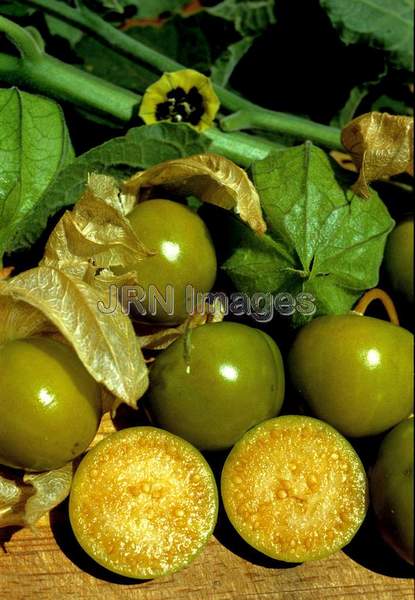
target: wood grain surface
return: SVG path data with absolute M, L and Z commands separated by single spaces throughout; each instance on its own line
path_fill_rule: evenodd
M 67 516 L 67 503 L 64 503 L 39 523 L 37 531 L 9 529 L 0 530 L 0 598 L 14 600 L 57 600 L 61 598 L 88 599 L 111 599 L 136 598 L 142 600 L 276 600 L 314 600 L 360 598 L 366 600 L 402 600 L 414 598 L 413 570 L 390 551 L 377 536 L 370 515 L 354 540 L 347 548 L 328 559 L 299 565 L 279 563 L 258 553 L 245 544 L 235 533 L 221 510 L 215 534 L 202 554 L 185 570 L 173 576 L 157 580 L 140 582 L 116 576 L 98 566 L 80 548 L 73 536 Z M 107 417 L 96 439 L 109 432 L 113 426 Z

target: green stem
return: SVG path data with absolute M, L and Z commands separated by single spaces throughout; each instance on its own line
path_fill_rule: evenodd
M 22 57 L 33 62 L 36 62 L 43 59 L 43 49 L 38 44 L 32 35 L 27 31 L 18 25 L 0 15 L 0 31 L 4 32 L 6 35 L 19 50 Z
M 78 105 L 111 118 L 116 118 L 120 121 L 130 121 L 138 112 L 137 106 L 141 97 L 118 87 L 49 56 L 44 54 L 40 62 L 34 63 L 0 53 L 0 80 L 5 81 L 13 85 L 21 85 L 53 97 L 59 100 L 67 100 Z M 272 151 L 279 150 L 278 145 L 257 136 L 253 137 L 243 133 L 225 133 L 216 128 L 209 128 L 204 134 L 211 142 L 210 151 L 223 155 L 243 166 L 249 166 L 252 162 L 264 158 Z
M 35 62 L 24 59 L 20 59 L 0 53 L 0 79 L 12 85 L 20 85 L 60 100 L 69 101 L 79 106 L 90 109 L 102 115 L 110 116 L 116 120 L 124 122 L 129 121 L 137 114 L 141 97 L 131 92 L 58 60 L 44 53 L 42 59 Z
M 202 133 L 212 142 L 208 151 L 223 155 L 244 167 L 250 166 L 253 162 L 264 159 L 270 152 L 278 151 L 284 147 L 275 143 L 256 136 L 254 137 L 248 134 L 242 133 L 225 133 L 217 128 L 213 127 Z
M 333 127 L 322 125 L 316 127 L 313 122 L 291 115 L 270 111 L 242 110 L 223 118 L 220 123 L 223 131 L 238 131 L 242 129 L 259 129 L 292 135 L 296 137 L 300 137 L 333 149 L 342 149 L 342 145 L 340 137 L 340 130 Z
M 141 42 L 132 38 L 116 28 L 82 5 L 81 9 L 74 9 L 56 0 L 21 0 L 23 4 L 26 4 L 41 8 L 59 18 L 65 20 L 98 38 L 113 49 L 131 58 L 139 60 L 162 72 L 180 70 L 186 67 L 170 58 L 150 48 Z M 340 137 L 340 131 L 302 118 L 266 110 L 230 91 L 221 86 L 215 85 L 215 90 L 223 106 L 230 111 L 243 111 L 262 116 L 262 128 L 273 131 L 282 132 L 288 132 L 295 137 L 316 141 L 331 148 L 341 148 Z

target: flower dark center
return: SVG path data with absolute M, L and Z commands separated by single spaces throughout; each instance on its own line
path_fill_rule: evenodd
M 166 101 L 158 104 L 156 108 L 156 118 L 158 121 L 167 120 L 174 122 L 187 122 L 195 126 L 199 123 L 204 113 L 204 101 L 203 97 L 194 85 L 187 94 L 182 87 L 178 87 L 170 91 L 166 94 Z

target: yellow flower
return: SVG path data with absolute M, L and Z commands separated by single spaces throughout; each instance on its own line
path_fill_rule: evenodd
M 151 124 L 162 121 L 168 121 L 176 123 L 182 122 L 187 123 L 199 131 L 209 128 L 212 124 L 220 105 L 209 78 L 192 69 L 185 69 L 179 71 L 166 73 L 156 82 L 148 87 L 143 97 L 139 114 L 146 124 Z

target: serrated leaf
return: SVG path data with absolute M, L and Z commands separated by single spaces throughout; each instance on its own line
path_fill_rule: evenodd
M 340 30 L 342 40 L 347 44 L 359 42 L 367 42 L 371 45 L 389 52 L 396 64 L 408 70 L 413 70 L 413 2 L 409 0 L 320 0 L 320 4 L 325 8 L 334 26 Z
M 63 169 L 47 190 L 41 202 L 46 206 L 50 207 L 50 213 L 64 206 L 69 206 L 73 204 L 79 199 L 87 183 L 89 173 L 108 174 L 122 179 L 140 169 L 145 169 L 166 160 L 177 158 L 205 151 L 209 146 L 210 142 L 186 125 L 169 124 L 165 123 L 130 129 L 126 136 L 114 138 L 76 158 L 67 168 Z
M 363 200 L 352 193 L 325 153 L 309 143 L 270 156 L 254 165 L 253 174 L 268 226 L 268 233 L 260 238 L 251 233 L 242 235 L 231 256 L 224 266 L 240 292 L 309 293 L 315 298 L 317 314 L 341 314 L 347 312 L 363 291 L 376 285 L 386 239 L 394 223 L 377 194 L 372 192 L 370 201 Z M 304 322 L 308 318 L 296 311 L 293 317 L 295 325 Z
M 220 55 L 211 68 L 211 79 L 216 83 L 223 86 L 226 86 L 234 70 L 241 59 L 251 47 L 254 39 L 250 37 L 246 37 L 239 41 L 232 44 Z
M 257 35 L 263 31 L 271 24 L 276 22 L 274 11 L 274 0 L 224 0 L 216 5 L 205 10 L 210 14 L 233 22 L 236 30 L 243 36 Z
M 0 89 L 0 263 L 3 252 L 10 252 L 30 245 L 41 233 L 51 212 L 50 207 L 43 201 L 43 193 L 54 178 L 57 172 L 73 160 L 73 152 L 62 111 L 56 103 L 48 99 L 13 89 Z

